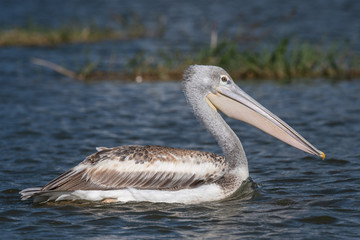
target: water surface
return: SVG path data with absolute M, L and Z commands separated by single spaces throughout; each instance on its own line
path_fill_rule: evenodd
M 224 201 L 194 205 L 139 203 L 108 205 L 81 203 L 76 204 L 34 205 L 30 201 L 20 202 L 18 191 L 27 187 L 40 186 L 78 163 L 99 146 L 109 147 L 128 144 L 152 144 L 195 149 L 221 153 L 215 141 L 198 123 L 187 106 L 178 83 L 125 84 L 117 82 L 109 82 L 88 84 L 78 83 L 68 79 L 24 79 L 16 78 L 12 81 L 1 78 L 1 146 L 0 218 L 4 236 L 20 238 L 101 238 L 110 239 L 122 237 L 154 238 L 218 238 L 222 236 L 230 238 L 337 238 L 350 239 L 359 236 L 359 148 L 359 133 L 360 100 L 358 96 L 360 84 L 356 82 L 345 82 L 332 85 L 321 81 L 310 85 L 279 86 L 270 83 L 258 84 L 240 83 L 244 90 L 257 99 L 296 129 L 312 143 L 327 154 L 325 161 L 297 150 L 241 122 L 226 119 L 242 141 L 249 160 L 249 169 L 253 182 L 249 182 L 233 197 Z
M 32 65 L 29 60 L 33 57 L 43 58 L 77 70 L 87 58 L 107 68 L 111 65 L 116 69 L 124 65 L 126 58 L 143 50 L 150 53 L 162 49 L 184 49 L 195 44 L 202 46 L 208 45 L 210 32 L 214 24 L 218 26 L 220 37 L 226 36 L 226 31 L 235 34 L 253 26 L 251 33 L 261 37 L 264 32 L 270 31 L 263 43 L 275 44 L 278 38 L 288 36 L 316 42 L 348 41 L 350 49 L 359 50 L 359 1 L 228 1 L 180 1 L 176 2 L 156 1 L 17 1 L 0 2 L 0 25 L 7 27 L 21 25 L 31 20 L 41 25 L 57 26 L 74 20 L 85 21 L 92 20 L 105 26 L 114 15 L 136 11 L 150 24 L 162 13 L 169 24 L 163 38 L 149 38 L 88 44 L 77 44 L 32 48 L 14 47 L 0 48 L 0 225 L 3 239 L 84 239 L 152 238 L 267 239 L 355 239 L 360 237 L 360 196 L 359 192 L 360 150 L 360 85 L 359 80 L 330 84 L 328 80 L 320 80 L 310 84 L 278 85 L 271 83 L 239 83 L 244 90 L 292 126 L 327 156 L 324 161 L 286 145 L 254 128 L 236 120 L 226 119 L 241 139 L 248 157 L 251 182 L 246 183 L 232 198 L 223 201 L 193 205 L 136 203 L 102 205 L 85 203 L 34 205 L 30 201 L 22 202 L 18 193 L 23 188 L 41 186 L 78 163 L 100 146 L 110 147 L 129 144 L 154 144 L 222 153 L 215 141 L 197 122 L 186 103 L 178 83 L 154 83 L 138 84 L 107 81 L 87 84 L 75 81 Z M 110 54 L 116 54 L 115 63 L 109 59 Z

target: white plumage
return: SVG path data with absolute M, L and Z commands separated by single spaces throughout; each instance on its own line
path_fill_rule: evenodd
M 216 139 L 223 152 L 224 156 L 205 152 L 157 146 L 124 146 L 112 148 L 99 147 L 97 152 L 91 155 L 78 165 L 58 177 L 41 188 L 29 188 L 20 192 L 23 200 L 33 198 L 35 202 L 70 200 L 81 200 L 111 202 L 146 201 L 152 202 L 185 203 L 185 204 L 219 200 L 227 197 L 234 193 L 249 176 L 247 159 L 240 141 L 236 135 L 221 117 L 217 110 L 221 110 L 228 116 L 244 121 L 297 148 L 324 158 L 324 154 L 309 143 L 293 129 L 249 96 L 236 85 L 226 71 L 219 67 L 194 65 L 189 67 L 184 73 L 183 86 L 186 97 L 196 116 L 205 127 Z

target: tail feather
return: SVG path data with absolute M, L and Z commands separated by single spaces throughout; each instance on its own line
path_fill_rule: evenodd
M 26 200 L 32 197 L 36 194 L 40 192 L 41 190 L 41 188 L 39 187 L 36 187 L 32 188 L 27 188 L 19 192 L 21 195 L 21 200 Z
M 23 190 L 19 192 L 21 195 L 21 200 L 26 200 L 32 198 L 34 203 L 42 203 L 50 201 L 67 200 L 75 200 L 78 198 L 70 195 L 71 192 L 67 191 L 45 191 L 41 189 L 44 189 L 39 187 L 35 187 L 33 188 L 28 188 Z

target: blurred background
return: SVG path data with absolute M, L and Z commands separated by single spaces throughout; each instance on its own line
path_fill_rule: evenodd
M 4 66 L 3 71 L 13 70 L 27 74 L 41 69 L 34 66 L 34 57 L 55 63 L 72 71 L 80 78 L 101 80 L 108 79 L 134 80 L 137 75 L 141 75 L 143 79 L 158 80 L 181 79 L 182 70 L 191 63 L 220 65 L 230 71 L 235 78 L 287 79 L 297 77 L 355 78 L 359 76 L 359 58 L 360 18 L 358 14 L 360 6 L 356 1 L 322 0 L 300 2 L 276 1 L 228 1 L 224 3 L 220 1 L 178 1 L 174 2 L 162 1 L 151 2 L 147 1 L 80 1 L 48 2 L 39 0 L 24 2 L 23 1 L 1 1 L 0 32 L 0 64 Z
M 260 239 L 288 238 L 355 239 L 359 237 L 359 206 L 360 110 L 360 2 L 347 0 L 271 1 L 260 0 L 256 1 L 124 1 L 102 0 L 52 1 L 36 0 L 28 1 L 0 0 L 0 7 L 0 193 L 0 226 L 4 238 L 42 238 L 47 239 L 72 238 L 116 239 L 121 238 L 233 238 Z M 232 198 L 224 201 L 193 206 L 168 204 L 134 203 L 107 205 L 83 203 L 66 203 L 38 205 L 21 201 L 18 193 L 21 189 L 43 185 L 83 160 L 99 146 L 111 147 L 120 145 L 147 144 L 196 149 L 222 154 L 216 142 L 197 122 L 183 96 L 180 82 L 183 71 L 190 64 L 210 64 L 224 67 L 245 91 L 294 128 L 328 157 L 323 161 L 284 144 L 252 127 L 238 121 L 226 120 L 242 141 L 249 160 L 250 181 Z

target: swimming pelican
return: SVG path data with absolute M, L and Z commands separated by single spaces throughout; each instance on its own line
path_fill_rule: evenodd
M 195 203 L 219 200 L 227 197 L 234 193 L 249 176 L 247 159 L 240 140 L 223 119 L 217 111 L 219 110 L 229 117 L 243 121 L 252 125 L 288 144 L 303 151 L 325 158 L 324 153 L 318 150 L 288 125 L 252 98 L 236 85 L 227 72 L 220 67 L 210 66 L 192 65 L 185 70 L 183 80 L 183 89 L 188 102 L 191 106 L 195 115 L 216 140 L 223 151 L 224 156 L 212 153 L 158 146 L 123 146 L 111 148 L 97 148 L 97 152 L 87 157 L 83 162 L 56 178 L 41 188 L 28 188 L 20 192 L 23 200 L 34 197 L 34 202 L 39 202 L 82 199 L 90 201 L 117 202 L 140 201 L 178 203 Z

